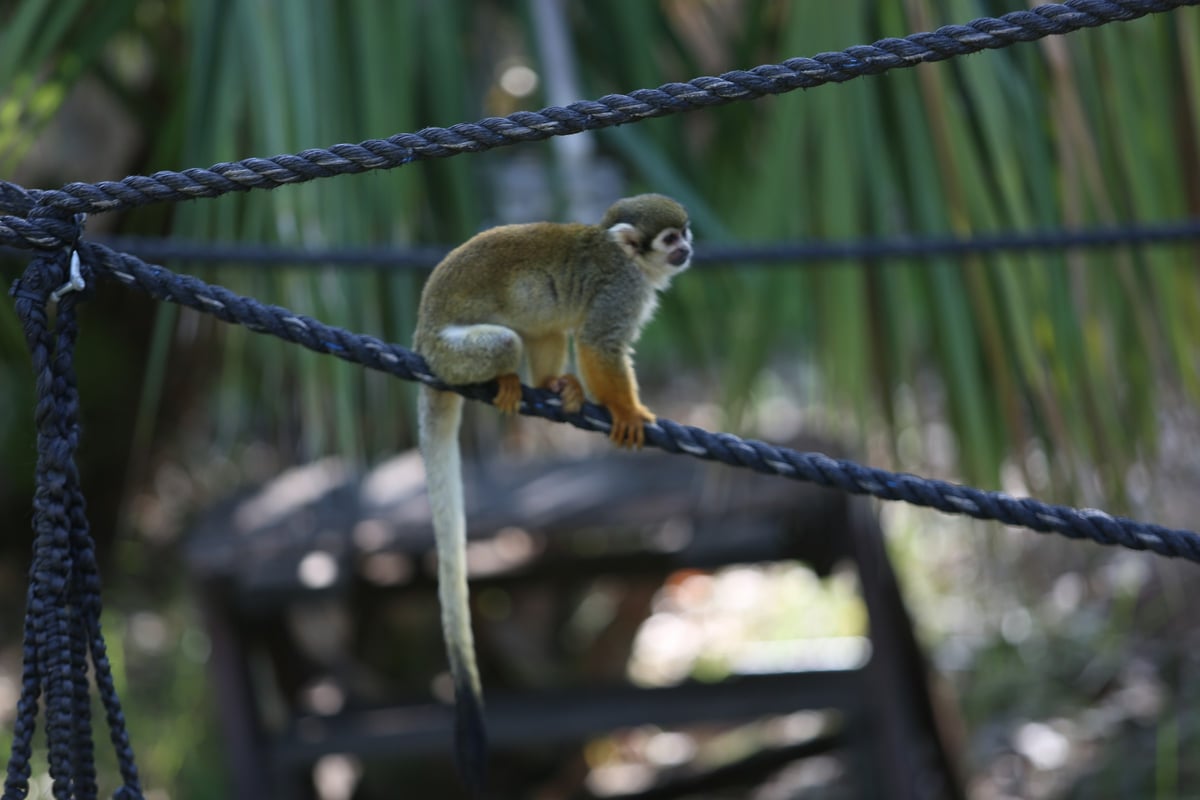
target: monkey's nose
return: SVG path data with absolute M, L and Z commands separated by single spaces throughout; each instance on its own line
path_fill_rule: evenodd
M 679 247 L 672 251 L 668 258 L 669 263 L 673 266 L 679 267 L 686 263 L 690 257 L 690 249 L 685 247 Z

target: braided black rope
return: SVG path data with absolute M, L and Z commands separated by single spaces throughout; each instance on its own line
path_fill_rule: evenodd
M 104 708 L 123 783 L 115 796 L 121 800 L 141 798 L 139 780 L 100 627 L 101 604 L 99 575 L 74 454 L 79 444 L 79 401 L 72 361 L 78 330 L 75 308 L 80 296 L 72 292 L 59 296 L 53 330 L 47 312 L 50 299 L 67 280 L 71 249 L 37 256 L 12 291 L 31 355 L 36 380 L 37 484 L 34 499 L 34 552 L 27 595 L 23 674 L 11 755 L 6 771 L 3 800 L 19 800 L 29 795 L 30 759 L 39 701 L 44 698 L 53 797 L 92 800 L 98 797 L 93 747 L 89 658 Z M 78 234 L 81 220 L 69 222 Z
M 1200 562 L 1200 535 L 1114 516 L 1098 510 L 1072 508 L 869 467 L 815 453 L 802 453 L 662 419 L 646 428 L 646 444 L 674 453 L 679 453 L 887 500 L 894 500 L 1053 533 Z M 187 275 L 178 274 L 92 242 L 80 242 L 80 248 L 95 271 L 157 298 L 189 307 L 296 344 L 405 379 L 458 392 L 469 398 L 489 402 L 496 394 L 495 384 L 449 387 L 435 377 L 419 355 L 400 346 L 323 323 L 281 307 L 262 303 Z M 608 431 L 611 419 L 603 407 L 588 403 L 579 414 L 565 414 L 555 393 L 523 387 L 522 413 L 569 424 L 585 430 Z
M 158 202 L 217 197 L 228 193 L 298 183 L 320 178 L 396 167 L 420 160 L 440 158 L 597 129 L 831 83 L 1034 40 L 1116 21 L 1125 21 L 1187 5 L 1196 5 L 1200 0 L 1069 0 L 1062 4 L 1048 4 L 911 35 L 785 61 L 677 83 L 553 107 L 444 128 L 432 127 L 410 133 L 265 158 L 252 158 L 179 172 L 168 171 L 93 184 L 75 183 L 41 193 L 39 203 L 70 213 L 115 211 Z M 43 229 L 24 230 L 9 218 L 0 219 L 0 242 L 15 236 L 33 248 L 57 247 Z

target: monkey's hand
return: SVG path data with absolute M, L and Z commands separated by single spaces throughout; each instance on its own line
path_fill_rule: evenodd
M 569 374 L 565 374 L 560 376 L 549 378 L 544 381 L 541 387 L 554 392 L 560 396 L 563 409 L 568 413 L 574 414 L 581 410 L 585 397 L 583 386 L 576 376 Z
M 578 345 L 578 361 L 584 380 L 596 399 L 609 410 L 612 420 L 609 439 L 620 447 L 641 448 L 645 440 L 643 424 L 656 422 L 656 416 L 639 401 L 636 380 L 628 354 L 595 347 L 581 340 Z
M 609 409 L 612 420 L 612 426 L 610 432 L 610 440 L 619 446 L 640 449 L 645 442 L 644 424 L 656 422 L 656 415 L 639 403 L 631 407 L 615 407 L 610 404 Z
M 493 402 L 503 414 L 514 414 L 518 412 L 521 400 L 521 384 L 519 376 L 513 372 L 496 377 L 499 387 Z

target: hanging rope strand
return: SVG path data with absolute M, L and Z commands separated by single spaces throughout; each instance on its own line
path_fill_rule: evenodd
M 34 368 L 37 399 L 35 414 L 38 452 L 36 489 L 33 502 L 35 535 L 27 627 L 34 638 L 26 640 L 26 652 L 34 665 L 27 664 L 23 691 L 33 694 L 18 704 L 28 713 L 36 713 L 36 698 L 40 695 L 45 698 L 50 777 L 55 798 L 73 795 L 73 748 L 75 741 L 72 616 L 77 612 L 70 604 L 72 565 L 68 506 L 70 491 L 70 439 L 64 436 L 60 412 L 61 375 L 55 368 L 55 342 L 45 313 L 52 282 L 65 275 L 60 263 L 64 257 L 47 255 L 35 259 L 14 293 Z M 32 741 L 14 742 L 14 749 L 23 755 L 15 769 L 28 771 L 27 757 Z M 31 739 L 35 726 L 32 719 L 22 720 L 19 728 Z M 13 786 L 21 779 L 10 762 L 7 785 Z
M 101 601 L 98 569 L 86 515 L 86 506 L 74 457 L 79 444 L 79 398 L 72 360 L 78 331 L 75 307 L 80 295 L 69 291 L 73 248 L 37 256 L 12 291 L 33 364 L 37 399 L 35 410 L 38 454 L 34 503 L 34 551 L 27 602 L 23 676 L 12 749 L 4 786 L 3 800 L 18 800 L 27 796 L 31 754 L 39 699 L 45 698 L 50 773 L 53 797 L 92 800 L 98 796 L 93 743 L 89 658 L 94 669 L 124 783 L 118 796 L 132 800 L 142 795 L 100 628 Z M 47 316 L 52 297 L 57 305 L 53 331 Z M 82 219 L 72 221 L 78 237 Z

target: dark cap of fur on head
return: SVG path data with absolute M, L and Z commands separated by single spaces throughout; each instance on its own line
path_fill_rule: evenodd
M 667 228 L 684 229 L 688 224 L 688 214 L 681 204 L 670 198 L 660 194 L 643 194 L 618 200 L 607 211 L 601 223 L 601 227 L 608 228 L 621 223 L 626 223 L 634 226 L 644 233 L 652 236 Z

